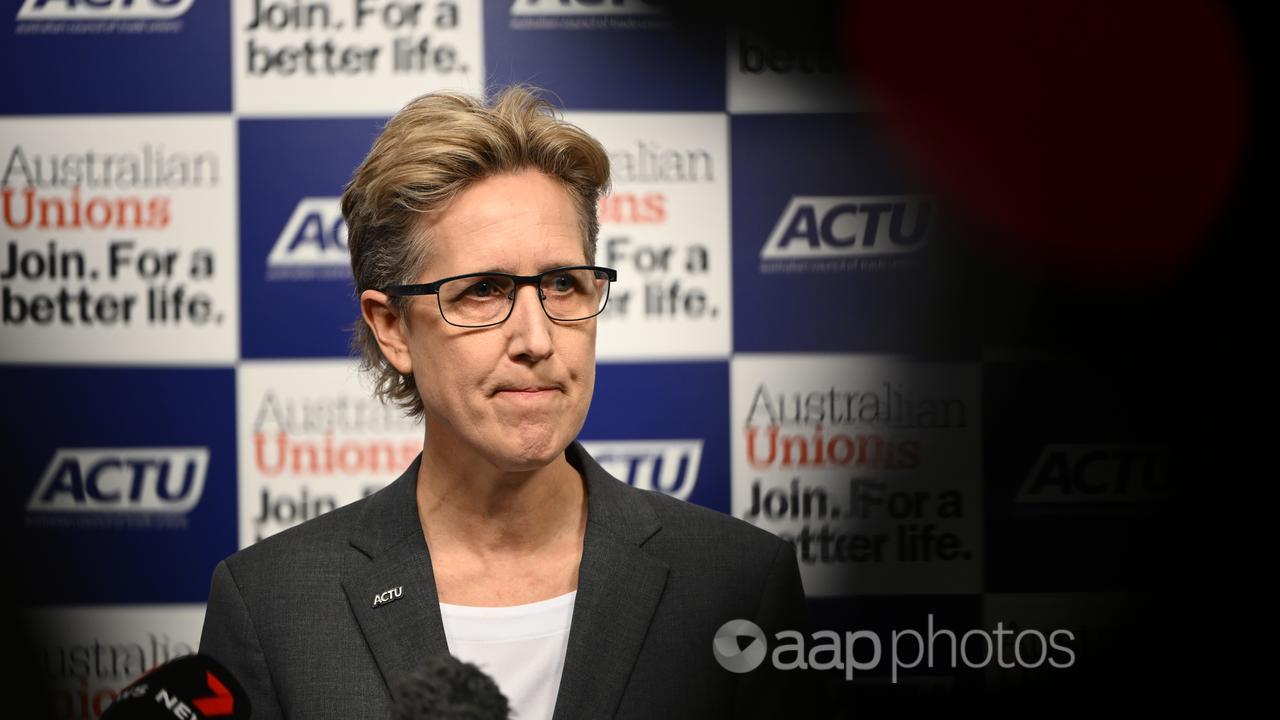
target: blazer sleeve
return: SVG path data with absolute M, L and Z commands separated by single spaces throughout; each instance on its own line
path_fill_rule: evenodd
M 786 717 L 823 719 L 836 717 L 837 711 L 837 694 L 831 674 L 810 670 L 776 670 L 766 655 L 765 661 L 754 671 L 740 676 L 735 694 L 733 718 L 777 718 Z M 754 621 L 770 640 L 781 630 L 795 630 L 808 637 L 812 629 L 805 595 L 794 548 L 790 543 L 779 541 L 762 591 Z
M 248 695 L 254 720 L 280 720 L 283 715 L 253 620 L 236 581 L 224 559 L 215 568 L 201 636 L 199 652 L 210 656 L 223 665 L 241 684 Z

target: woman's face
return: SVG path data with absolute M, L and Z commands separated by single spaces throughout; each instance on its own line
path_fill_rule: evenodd
M 596 318 L 573 322 L 554 322 L 544 313 L 534 286 L 519 286 L 511 315 L 499 326 L 461 329 L 444 321 L 434 295 L 412 298 L 405 319 L 409 369 L 413 374 L 424 404 L 428 443 L 440 450 L 468 448 L 504 471 L 530 470 L 550 464 L 573 441 L 585 421 L 594 386 Z M 468 187 L 429 228 L 430 252 L 423 271 L 414 282 L 425 283 L 456 275 L 488 270 L 531 276 L 556 267 L 585 264 L 583 236 L 574 202 L 561 183 L 535 170 L 489 177 Z

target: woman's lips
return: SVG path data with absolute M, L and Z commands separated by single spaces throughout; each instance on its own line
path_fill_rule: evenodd
M 558 390 L 556 387 L 523 387 L 521 388 L 503 388 L 498 390 L 497 395 L 515 398 L 534 398 L 546 396 Z

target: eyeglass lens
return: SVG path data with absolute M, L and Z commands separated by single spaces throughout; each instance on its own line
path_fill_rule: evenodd
M 500 322 L 505 319 L 515 301 L 515 282 L 511 277 L 497 274 L 462 278 L 443 283 L 438 290 L 440 307 L 446 321 L 456 325 L 479 326 Z M 554 320 L 567 321 L 585 319 L 599 314 L 606 303 L 610 284 L 605 273 L 588 269 L 569 269 L 556 271 L 543 276 L 539 285 L 540 299 L 547 315 Z

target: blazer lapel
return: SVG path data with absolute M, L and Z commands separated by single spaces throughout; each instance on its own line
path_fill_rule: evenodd
M 588 519 L 568 646 L 553 720 L 613 717 L 618 706 L 665 585 L 669 566 L 641 549 L 641 544 L 661 528 L 655 513 L 633 490 L 608 474 L 575 442 L 566 452 L 567 458 L 586 476 L 588 493 Z
M 429 656 L 448 654 L 429 553 L 417 513 L 416 482 L 421 459 L 420 455 L 402 476 L 368 500 L 350 540 L 351 545 L 357 552 L 349 552 L 342 575 L 342 585 L 354 615 L 388 687 L 397 675 L 415 669 Z
M 669 566 L 646 552 L 641 546 L 662 527 L 655 513 L 634 490 L 605 472 L 576 441 L 566 451 L 566 457 L 585 477 L 588 494 L 588 519 L 568 646 L 553 720 L 611 717 L 615 714 L 665 585 Z M 418 457 L 399 479 L 369 498 L 349 542 L 354 549 L 344 563 L 342 584 L 352 610 L 388 687 L 397 674 L 415 669 L 426 657 L 448 653 L 430 557 L 417 513 L 416 482 L 422 456 Z M 390 590 L 396 599 L 374 605 L 374 600 Z

